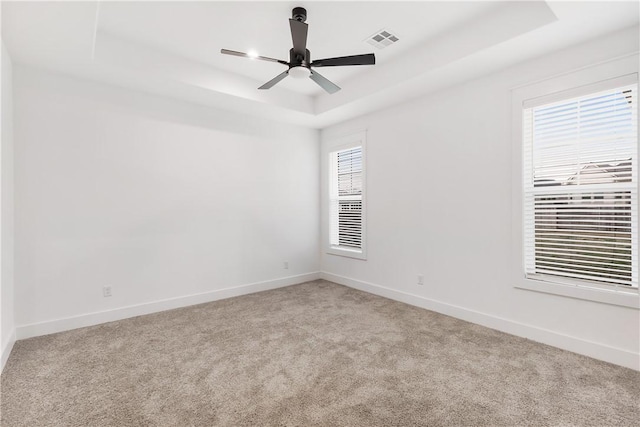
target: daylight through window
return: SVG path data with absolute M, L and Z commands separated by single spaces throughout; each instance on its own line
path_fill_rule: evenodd
M 622 287 L 638 287 L 638 144 L 637 85 L 632 85 L 525 109 L 523 113 L 524 159 L 524 257 L 525 273 L 528 278 L 589 286 Z
M 330 153 L 330 244 L 332 248 L 358 252 L 362 251 L 363 213 L 363 153 L 362 146 L 357 146 L 333 152 Z

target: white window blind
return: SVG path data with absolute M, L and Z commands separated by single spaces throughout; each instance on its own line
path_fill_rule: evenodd
M 613 288 L 638 288 L 638 137 L 637 83 L 574 98 L 523 109 L 524 235 L 524 263 L 526 276 L 530 278 L 577 285 Z
M 330 157 L 330 245 L 334 248 L 356 251 L 362 250 L 363 214 L 363 156 L 362 145 L 342 150 L 331 152 Z

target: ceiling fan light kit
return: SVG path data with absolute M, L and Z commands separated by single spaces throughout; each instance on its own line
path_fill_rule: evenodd
M 294 78 L 299 79 L 310 77 L 311 72 L 309 68 L 303 67 L 294 67 L 290 69 L 288 75 Z
M 375 57 L 373 53 L 330 58 L 312 61 L 310 51 L 306 48 L 307 42 L 308 26 L 305 22 L 307 17 L 306 9 L 296 6 L 292 11 L 292 17 L 289 21 L 293 45 L 289 52 L 289 62 L 282 60 L 225 49 L 221 49 L 221 54 L 251 58 L 271 62 L 275 62 L 286 65 L 288 69 L 257 89 L 269 89 L 289 75 L 294 78 L 303 78 L 308 77 L 330 94 L 337 92 L 341 88 L 311 68 L 314 67 L 369 65 L 375 65 Z

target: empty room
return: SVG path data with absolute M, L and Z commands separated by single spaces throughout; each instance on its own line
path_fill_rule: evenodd
M 640 59 L 640 3 L 636 1 L 1 1 L 0 300 L 0 424 L 4 427 L 211 426 L 640 426 L 640 368 L 638 74 Z

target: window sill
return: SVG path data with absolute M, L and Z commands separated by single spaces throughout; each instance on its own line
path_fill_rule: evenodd
M 521 289 L 551 294 L 603 303 L 631 308 L 640 309 L 640 296 L 636 289 L 627 290 L 610 290 L 586 287 L 584 286 L 563 284 L 523 278 L 514 287 Z
M 331 246 L 326 250 L 327 254 L 341 256 L 346 257 L 363 260 L 366 260 L 366 253 L 362 250 L 351 249 Z

